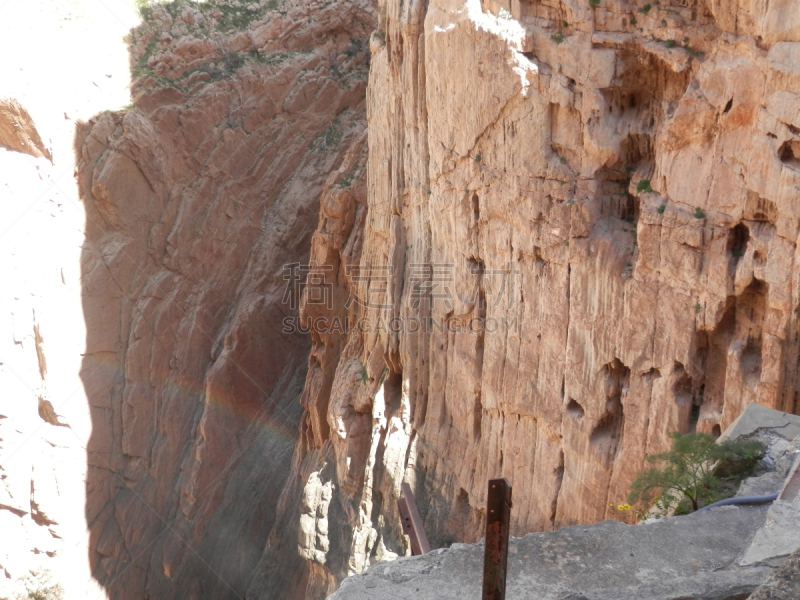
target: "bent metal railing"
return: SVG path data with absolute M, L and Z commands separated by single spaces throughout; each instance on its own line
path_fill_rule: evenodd
M 398 507 L 402 522 L 403 532 L 409 537 L 411 546 L 412 556 L 416 556 L 428 553 L 431 549 L 413 493 L 408 483 L 403 483 L 401 487 L 402 495 L 398 502 Z
M 488 489 L 482 600 L 505 600 L 505 594 L 510 518 L 512 487 L 505 478 L 489 479 Z M 408 483 L 403 483 L 401 487 L 402 493 L 398 506 L 404 534 L 409 537 L 412 555 L 417 556 L 430 552 L 430 547 L 414 495 Z

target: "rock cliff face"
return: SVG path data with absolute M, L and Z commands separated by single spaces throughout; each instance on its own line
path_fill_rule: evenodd
M 323 598 L 349 573 L 359 572 L 372 562 L 408 553 L 394 506 L 403 480 L 413 484 L 433 546 L 481 538 L 487 477 L 507 476 L 514 486 L 514 535 L 606 519 L 648 454 L 664 449 L 671 430 L 721 432 L 751 402 L 798 413 L 799 270 L 795 262 L 800 221 L 800 16 L 791 1 L 670 0 L 657 4 L 616 1 L 385 0 L 376 10 L 367 2 L 216 2 L 155 6 L 131 37 L 134 102 L 129 110 L 99 115 L 78 134 L 79 185 L 87 213 L 82 279 L 87 338 L 83 377 L 92 415 L 87 500 L 93 573 L 115 598 Z M 312 262 L 311 272 L 283 268 Z
M 92 416 L 86 510 L 94 575 L 113 598 L 243 598 L 276 520 L 276 505 L 291 464 L 302 410 L 298 401 L 306 374 L 309 345 L 307 335 L 285 331 L 281 319 L 295 313 L 297 268 L 286 270 L 283 265 L 306 262 L 323 190 L 327 197 L 362 193 L 365 153 L 365 99 L 369 53 L 367 41 L 378 17 L 368 2 L 263 2 L 240 6 L 238 2 L 174 3 L 144 8 L 145 23 L 130 34 L 133 106 L 125 111 L 101 114 L 80 130 L 76 142 L 80 190 L 88 214 L 82 262 L 83 306 L 88 331 L 82 376 Z M 296 533 L 283 553 L 296 556 Z M 343 174 L 326 184 L 330 172 Z
M 332 265 L 337 293 L 352 301 L 327 312 L 308 299 L 302 313 L 314 332 L 303 403 L 307 410 L 295 479 L 284 492 L 300 507 L 300 549 L 318 580 L 333 582 L 380 558 L 407 552 L 395 506 L 402 480 L 412 482 L 434 548 L 449 541 L 473 542 L 481 537 L 487 477 L 506 476 L 514 485 L 513 535 L 610 518 L 609 503 L 621 500 L 647 454 L 663 450 L 671 430 L 720 433 L 752 402 L 798 413 L 798 234 L 800 223 L 800 14 L 791 2 L 664 1 L 660 3 L 568 0 L 536 1 L 386 0 L 379 30 L 373 35 L 368 106 L 367 218 L 354 225 L 363 246 L 358 268 L 345 269 L 355 204 L 339 202 L 323 212 L 312 242 L 311 260 Z M 329 324 L 347 313 L 351 320 L 348 334 Z
M 509 539 L 506 591 L 509 600 L 730 600 L 790 598 L 800 582 L 796 550 L 800 545 L 797 524 L 800 505 L 797 470 L 800 460 L 800 417 L 752 404 L 721 435 L 728 440 L 756 440 L 764 445 L 765 453 L 752 476 L 743 481 L 734 495 L 740 498 L 771 494 L 779 496 L 770 506 L 746 504 L 710 507 L 690 515 L 645 520 L 637 525 L 625 525 L 612 520 Z M 453 600 L 478 597 L 481 587 L 485 548 L 483 541 L 477 544 L 454 544 L 449 548 L 436 549 L 423 556 L 403 558 L 392 564 L 376 564 L 362 574 L 346 579 L 330 600 L 391 600 L 409 597 L 419 600 Z

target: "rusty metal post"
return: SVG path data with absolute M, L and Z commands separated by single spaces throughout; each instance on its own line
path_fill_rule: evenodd
M 398 507 L 404 533 L 409 536 L 411 545 L 412 555 L 417 556 L 430 552 L 430 545 L 428 541 L 414 496 L 408 483 L 403 483 L 401 487 L 402 495 L 398 502 Z
M 487 506 L 487 520 L 485 540 L 485 548 L 483 590 L 482 600 L 505 600 L 507 559 L 509 534 L 512 487 L 505 478 L 489 479 Z

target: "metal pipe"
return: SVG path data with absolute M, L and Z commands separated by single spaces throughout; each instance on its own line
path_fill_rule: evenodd
M 771 495 L 743 497 L 738 497 L 730 498 L 713 503 L 702 508 L 695 512 L 701 512 L 713 508 L 728 505 L 751 504 L 765 504 L 773 501 L 777 499 L 779 495 L 778 492 Z

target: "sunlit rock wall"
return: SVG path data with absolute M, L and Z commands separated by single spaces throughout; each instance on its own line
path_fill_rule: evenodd
M 389 1 L 381 5 L 381 25 L 373 36 L 368 108 L 369 149 L 366 217 L 357 232 L 323 214 L 312 244 L 312 257 L 335 264 L 343 296 L 359 298 L 348 308 L 353 326 L 344 336 L 321 322 L 317 304 L 306 301 L 306 324 L 317 324 L 304 394 L 308 416 L 300 453 L 304 466 L 290 489 L 300 507 L 300 551 L 326 586 L 376 560 L 408 552 L 395 507 L 402 480 L 412 483 L 433 546 L 481 538 L 487 478 L 506 476 L 514 486 L 513 535 L 609 518 L 647 454 L 665 449 L 671 431 L 720 432 L 751 402 L 798 413 L 798 268 L 795 262 L 800 214 L 800 14 L 791 3 L 675 1 L 654 4 L 614 1 L 487 2 L 455 0 Z M 342 244 L 331 243 L 332 231 L 364 241 L 359 265 L 342 281 Z

